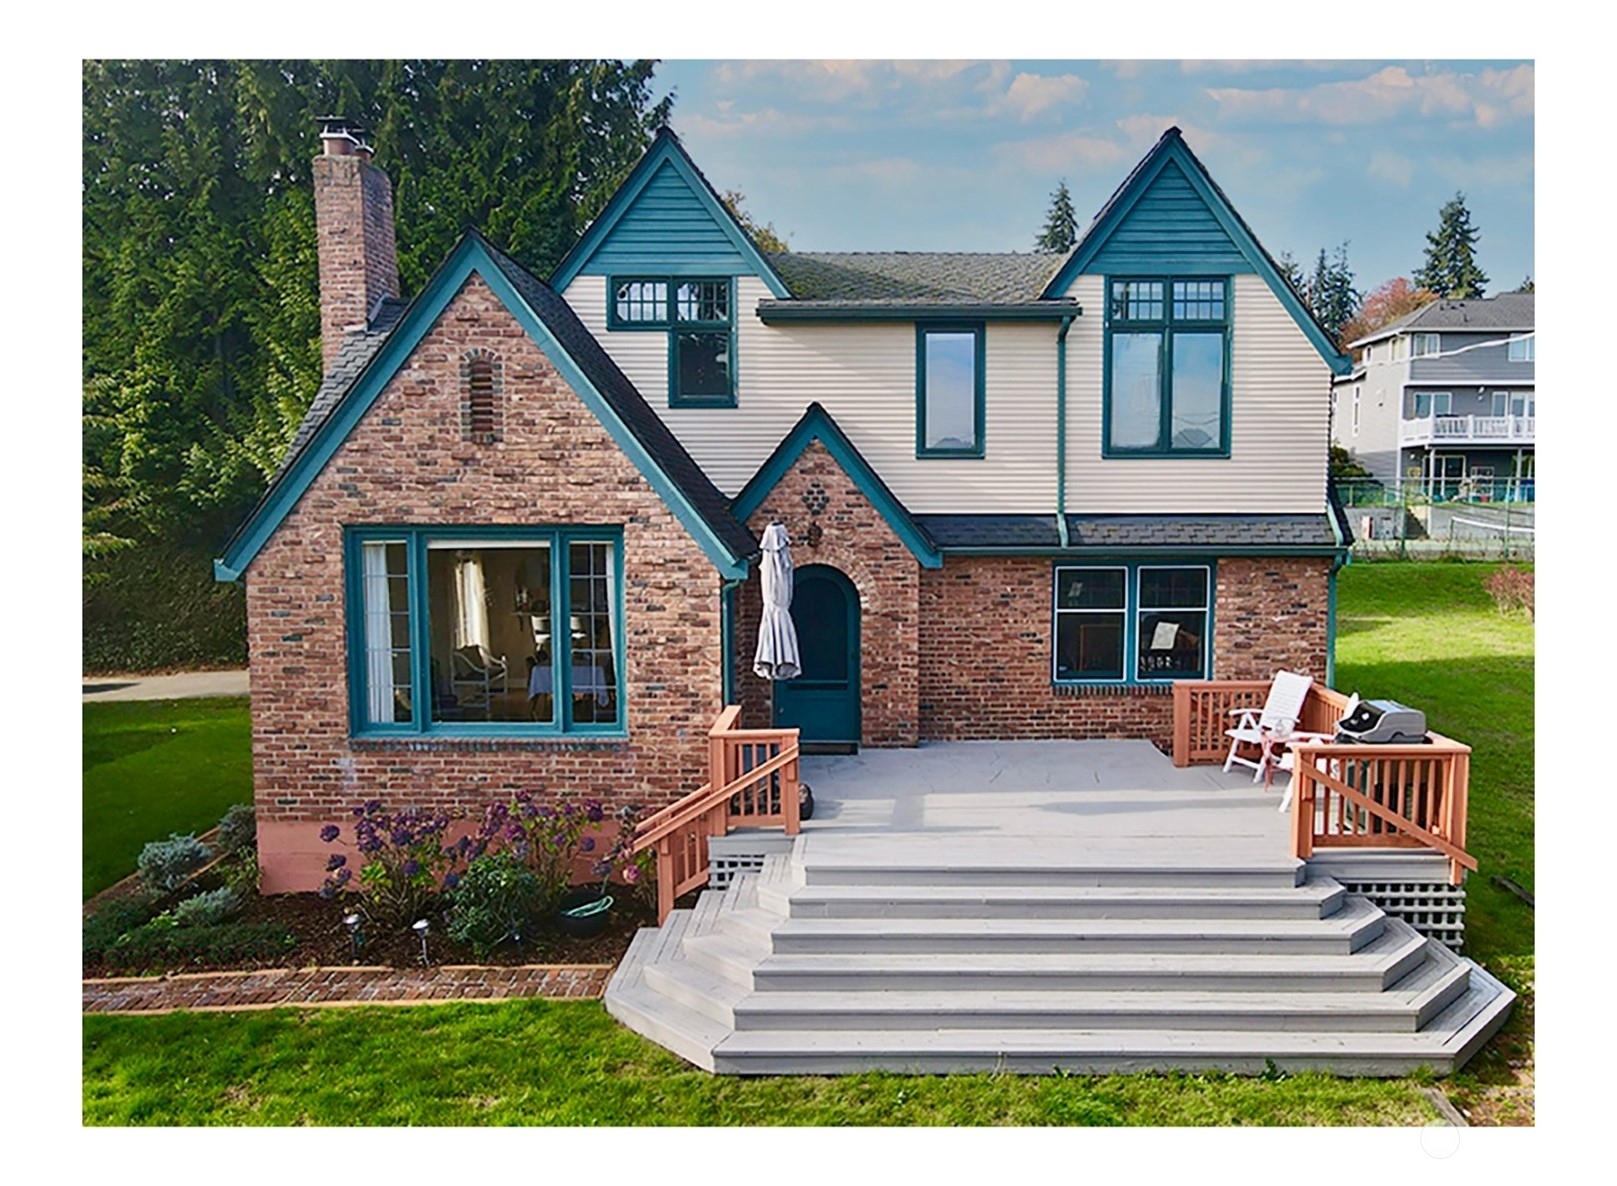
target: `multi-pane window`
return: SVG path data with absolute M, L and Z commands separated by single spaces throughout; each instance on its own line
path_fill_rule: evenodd
M 354 533 L 350 562 L 359 564 L 359 612 L 350 624 L 356 657 L 354 709 L 356 729 L 451 733 L 493 729 L 495 733 L 622 729 L 619 642 L 622 596 L 617 533 L 590 529 L 433 531 L 418 528 Z
M 1060 566 L 1055 569 L 1055 624 L 1054 677 L 1057 682 L 1137 683 L 1204 677 L 1208 669 L 1211 578 L 1208 566 L 1118 565 L 1114 566 Z
M 918 328 L 917 380 L 917 457 L 983 456 L 984 397 L 983 326 L 922 326 Z
M 1507 356 L 1509 361 L 1516 362 L 1533 362 L 1535 353 L 1534 345 L 1535 339 L 1532 335 L 1510 339 L 1507 348 Z
M 637 278 L 615 278 L 610 283 L 611 300 L 608 315 L 609 330 L 665 330 L 669 339 L 669 406 L 727 407 L 735 405 L 734 326 L 732 281 L 728 278 Z
M 1440 335 L 1435 333 L 1418 333 L 1413 336 L 1412 357 L 1421 357 L 1437 355 L 1440 353 Z
M 1228 375 L 1229 294 L 1226 278 L 1188 279 L 1112 279 L 1107 313 L 1106 420 L 1106 455 L 1169 455 L 1224 454 L 1228 452 Z
M 1413 418 L 1418 419 L 1425 419 L 1435 415 L 1440 416 L 1450 415 L 1452 411 L 1452 392 L 1418 392 L 1413 395 Z

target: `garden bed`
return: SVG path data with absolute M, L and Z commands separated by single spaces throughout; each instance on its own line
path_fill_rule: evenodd
M 404 968 L 421 966 L 421 941 L 411 932 L 367 927 L 358 959 L 342 918 L 355 903 L 308 894 L 249 895 L 236 926 L 277 930 L 290 937 L 286 945 L 257 955 L 195 954 L 180 960 L 155 959 L 143 966 L 132 967 L 127 960 L 109 960 L 87 952 L 83 961 L 83 978 L 89 978 L 213 970 L 253 970 L 276 967 L 335 966 L 356 963 Z M 655 909 L 632 896 L 627 900 L 618 896 L 603 934 L 588 938 L 574 938 L 546 929 L 529 942 L 505 943 L 480 956 L 449 939 L 440 913 L 428 917 L 433 924 L 427 936 L 428 959 L 434 965 L 617 964 L 639 927 L 656 926 Z

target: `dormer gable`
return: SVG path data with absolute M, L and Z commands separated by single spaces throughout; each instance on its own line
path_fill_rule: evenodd
M 1352 367 L 1349 356 L 1339 351 L 1195 155 L 1184 142 L 1179 128 L 1169 128 L 1102 208 L 1043 292 L 1045 299 L 1066 296 L 1078 275 L 1228 275 L 1244 273 L 1259 275 L 1334 372 L 1342 375 Z
M 560 294 L 579 275 L 651 274 L 677 276 L 723 276 L 756 275 L 776 298 L 791 296 L 789 289 L 685 151 L 675 134 L 665 126 L 601 213 L 551 276 L 550 286 Z

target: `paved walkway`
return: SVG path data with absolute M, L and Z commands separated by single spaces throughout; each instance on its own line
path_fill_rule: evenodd
M 190 698 L 247 696 L 249 692 L 248 671 L 238 670 L 191 672 L 163 675 L 116 675 L 83 677 L 83 700 L 88 701 L 134 701 Z
M 202 1011 L 260 1010 L 285 1006 L 315 1007 L 366 1004 L 432 1004 L 458 1000 L 492 1000 L 526 998 L 569 999 L 600 999 L 613 969 L 612 965 L 528 965 L 511 967 L 455 966 L 403 969 L 372 966 L 324 967 L 237 972 L 214 972 L 82 981 L 83 1013 L 155 1015 L 179 1010 Z

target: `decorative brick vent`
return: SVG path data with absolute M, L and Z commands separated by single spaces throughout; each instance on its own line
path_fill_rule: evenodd
M 1446 882 L 1366 881 L 1350 881 L 1338 878 L 1349 893 L 1363 895 L 1388 914 L 1402 920 L 1424 936 L 1442 943 L 1456 952 L 1462 951 L 1464 939 L 1465 890 Z
M 501 413 L 502 371 L 499 357 L 486 349 L 474 348 L 464 356 L 461 368 L 461 429 L 464 438 L 478 444 L 491 444 L 501 439 L 502 419 Z

